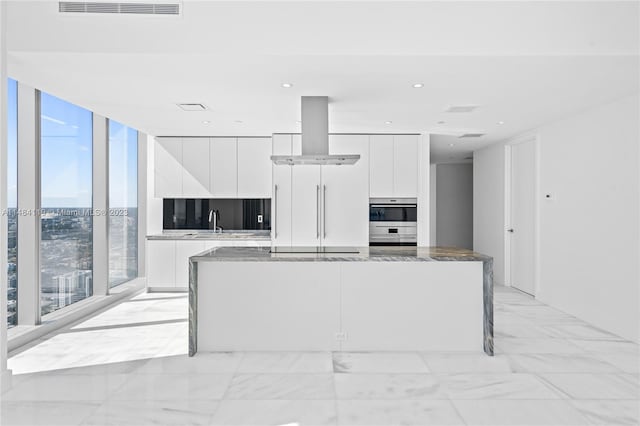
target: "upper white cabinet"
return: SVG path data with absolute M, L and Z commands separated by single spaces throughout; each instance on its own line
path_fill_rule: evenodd
M 370 140 L 370 197 L 417 197 L 418 161 L 418 135 L 371 135 Z
M 210 138 L 210 190 L 211 196 L 221 198 L 232 198 L 237 196 L 237 159 L 237 138 Z
M 182 195 L 182 138 L 157 138 L 157 142 L 155 148 L 155 157 L 154 155 L 155 167 L 154 173 L 155 179 L 155 193 L 156 197 L 173 197 Z
M 271 138 L 238 138 L 237 143 L 237 187 L 238 197 L 243 198 L 270 198 L 272 195 L 271 184 L 272 162 L 270 158 L 272 150 Z
M 209 138 L 182 138 L 182 196 L 197 198 L 209 196 L 210 176 L 209 158 L 210 154 L 210 145 Z
M 271 168 L 271 138 L 223 138 L 161 137 L 156 139 L 154 160 L 155 188 L 155 196 L 159 198 L 270 198 L 272 173 Z

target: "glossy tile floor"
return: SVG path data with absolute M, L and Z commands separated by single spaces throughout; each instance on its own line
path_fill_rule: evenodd
M 9 364 L 14 373 L 14 388 L 2 395 L 0 424 L 4 425 L 145 425 L 149 424 L 198 425 L 464 425 L 628 425 L 639 423 L 639 346 L 625 341 L 508 288 L 498 287 L 495 292 L 496 356 L 492 358 L 480 353 L 203 353 L 187 358 L 187 295 L 178 294 L 143 294 L 36 344 L 11 357 Z

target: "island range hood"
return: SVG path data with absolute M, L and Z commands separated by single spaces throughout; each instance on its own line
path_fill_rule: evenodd
M 329 142 L 328 125 L 328 96 L 303 96 L 301 99 L 302 133 L 302 155 L 275 155 L 271 156 L 271 160 L 277 165 L 352 165 L 360 159 L 360 154 L 329 154 L 328 149 Z

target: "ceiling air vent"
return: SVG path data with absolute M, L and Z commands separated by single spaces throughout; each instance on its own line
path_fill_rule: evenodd
M 92 13 L 131 14 L 164 15 L 179 15 L 180 10 L 179 3 L 137 3 L 99 2 L 59 2 L 59 12 L 64 13 Z
M 452 113 L 465 113 L 472 112 L 479 107 L 477 106 L 479 105 L 452 105 L 454 106 L 449 106 L 445 111 L 445 112 Z
M 461 135 L 460 134 L 459 138 L 478 138 L 483 136 L 486 134 L 480 133 L 466 133 Z
M 177 104 L 180 108 L 186 111 L 203 111 L 208 110 L 206 106 L 200 103 L 179 103 L 181 104 Z

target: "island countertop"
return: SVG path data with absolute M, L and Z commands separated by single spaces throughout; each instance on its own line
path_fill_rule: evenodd
M 391 262 L 422 261 L 490 261 L 491 257 L 465 249 L 445 247 L 408 247 L 404 246 L 396 247 L 385 246 L 379 247 L 325 247 L 321 248 L 311 247 L 278 247 L 274 250 L 269 247 L 217 247 L 191 257 L 190 260 L 196 262 L 222 261 L 227 262 L 249 262 L 278 261 L 301 262 L 333 262 L 356 261 Z

